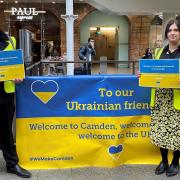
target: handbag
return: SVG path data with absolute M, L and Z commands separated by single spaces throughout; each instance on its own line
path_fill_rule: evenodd
M 83 67 L 78 67 L 74 68 L 74 75 L 87 75 L 87 68 Z

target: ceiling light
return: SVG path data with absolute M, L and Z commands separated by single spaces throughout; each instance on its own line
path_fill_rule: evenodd
M 160 15 L 156 15 L 151 22 L 151 25 L 162 25 L 162 19 L 158 16 Z
M 57 2 L 53 1 L 52 0 L 52 4 L 55 4 Z
M 98 30 L 96 29 L 99 28 L 98 31 L 101 31 L 99 30 L 104 31 L 115 31 L 116 29 L 116 27 L 90 27 L 90 30 L 94 31 Z
M 0 3 L 1 3 L 5 2 L 1 0 Z
M 116 27 L 101 27 L 101 30 L 108 31 L 115 31 L 116 29 Z
M 15 1 L 15 4 L 19 3 L 17 2 L 19 1 Z
M 90 30 L 94 31 L 92 30 L 96 31 L 98 29 L 95 27 L 90 27 Z

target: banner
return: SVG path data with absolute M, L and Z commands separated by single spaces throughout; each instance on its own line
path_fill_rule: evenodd
M 137 78 L 134 76 L 78 76 L 56 77 L 27 77 L 22 84 L 17 86 L 17 101 L 16 142 L 20 163 L 24 168 L 37 169 L 66 168 L 91 166 L 102 167 L 114 167 L 123 164 L 153 164 L 159 162 L 159 149 L 150 143 L 149 135 L 150 119 L 150 108 L 149 104 L 150 98 L 150 88 L 139 87 Z
M 179 59 L 169 59 L 151 60 L 147 60 L 141 59 L 140 62 L 140 66 L 139 64 L 140 69 L 139 70 L 141 75 L 139 79 L 139 84 L 140 86 L 149 87 L 171 88 L 180 88 L 179 77 L 180 79 L 180 66 Z
M 24 64 L 23 59 L 22 50 L 18 49 L 20 50 L 4 51 L 0 51 L 0 81 L 13 80 L 16 78 L 24 79 L 23 78 L 25 77 L 24 68 Z

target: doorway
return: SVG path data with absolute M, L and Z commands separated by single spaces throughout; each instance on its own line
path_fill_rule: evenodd
M 94 39 L 95 41 L 95 45 L 96 55 L 94 59 L 97 60 L 99 60 L 101 56 L 106 56 L 108 60 L 113 60 L 115 59 L 115 55 L 118 41 L 118 37 L 117 28 L 115 27 L 90 27 L 90 37 Z

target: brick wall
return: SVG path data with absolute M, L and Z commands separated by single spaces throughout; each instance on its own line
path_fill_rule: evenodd
M 144 53 L 145 49 L 149 47 L 149 40 L 150 28 L 150 24 L 152 20 L 153 16 L 128 16 L 130 23 L 129 40 L 129 60 L 138 60 Z
M 6 8 L 5 4 L 0 4 L 0 30 L 5 31 L 7 31 L 8 27 L 8 24 L 6 20 L 8 18 L 6 14 L 5 15 L 4 11 Z
M 52 3 L 46 4 L 44 4 L 44 8 L 41 4 L 33 3 L 19 3 L 17 4 L 13 4 L 13 7 L 35 7 L 41 9 L 43 8 L 45 11 L 50 12 L 59 20 L 60 33 L 59 31 L 60 37 L 60 54 L 63 54 L 65 51 L 66 53 L 66 25 L 65 21 L 60 16 L 66 14 L 66 8 L 64 3 L 53 5 Z M 85 3 L 80 4 L 79 2 L 78 4 L 74 4 L 74 14 L 77 15 L 78 15 L 78 19 L 74 21 L 74 44 L 75 58 L 77 61 L 78 57 L 78 53 L 80 45 L 80 28 L 81 22 L 85 16 L 94 10 L 95 8 Z M 7 29 L 8 22 L 5 20 L 5 16 L 3 11 L 1 11 L 0 14 L 1 14 L 0 18 L 0 22 L 4 22 L 0 24 L 0 28 L 8 30 Z M 14 36 L 18 37 L 18 34 L 19 22 L 14 22 L 12 23 L 11 24 L 11 32 Z M 0 9 L 2 10 L 6 9 L 6 6 L 2 4 L 1 6 L 0 4 Z M 11 7 L 11 5 L 8 6 Z M 24 27 L 26 27 L 25 24 Z
M 149 45 L 150 21 L 151 23 L 153 16 L 128 16 L 130 26 L 129 31 L 129 59 L 132 60 L 137 60 L 143 55 L 146 48 L 150 46 Z M 78 53 L 80 45 L 80 26 L 83 19 L 86 16 L 94 10 L 95 10 L 95 8 L 85 3 L 77 3 L 79 4 L 74 4 L 74 15 L 78 15 L 78 19 L 75 20 L 74 25 L 74 50 L 75 60 L 78 60 Z M 54 15 L 59 21 L 60 33 L 59 31 L 60 37 L 60 52 L 61 56 L 65 51 L 66 53 L 66 25 L 65 21 L 61 18 L 61 15 L 65 14 L 65 4 L 55 4 L 57 5 L 49 4 L 44 4 L 44 10 L 48 11 L 54 14 Z M 20 7 L 41 7 L 41 4 L 36 4 L 28 3 L 28 6 L 24 3 L 20 3 L 16 6 Z M 3 11 L 1 11 L 0 22 L 4 22 L 0 24 L 0 28 L 8 25 L 6 24 L 8 23 L 4 24 L 5 21 L 5 17 Z M 13 30 L 18 36 L 18 26 L 13 26 Z M 4 9 L 3 5 L 0 5 L 0 9 Z

